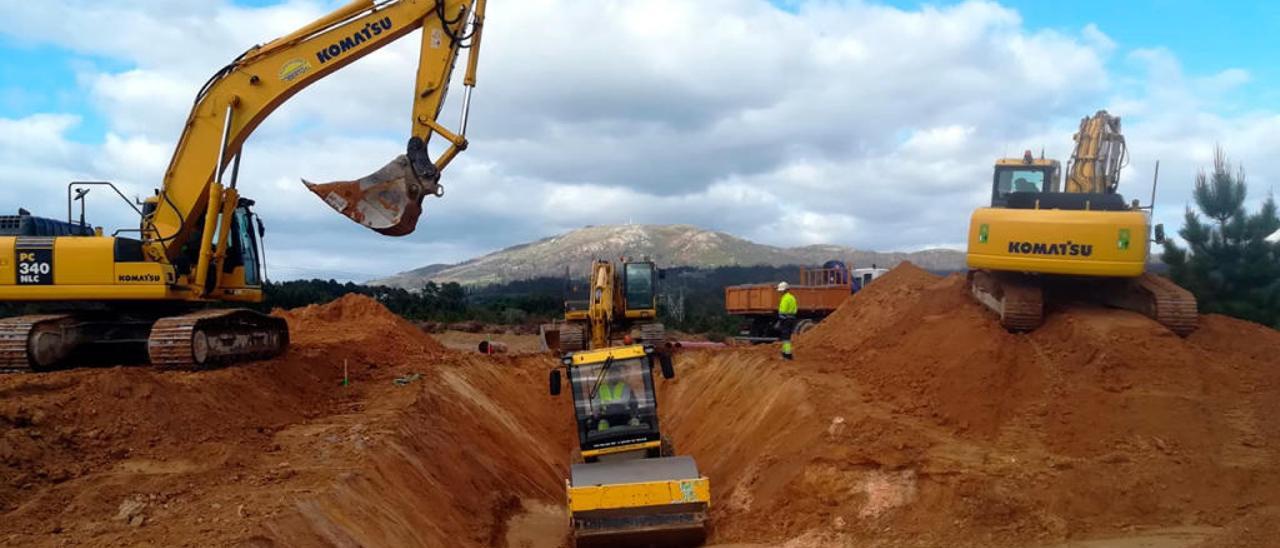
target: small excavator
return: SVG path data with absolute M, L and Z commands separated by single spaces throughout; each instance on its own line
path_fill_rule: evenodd
M 656 360 L 665 379 L 676 375 L 670 355 L 650 345 L 633 344 L 564 354 L 561 367 L 550 371 L 550 394 L 559 396 L 562 386 L 561 368 L 566 372 L 573 400 L 579 447 L 575 454 L 566 486 L 573 541 L 578 546 L 691 546 L 704 542 L 710 501 L 710 482 L 698 470 L 692 457 L 676 456 L 669 440 L 661 434 L 653 375 Z
M 1000 159 L 995 164 L 990 206 L 974 211 L 969 228 L 967 255 L 969 287 L 978 301 L 999 315 L 1002 326 L 1011 331 L 1032 331 L 1043 323 L 1046 295 L 1058 300 L 1086 299 L 1145 314 L 1182 337 L 1197 329 L 1197 306 L 1193 295 L 1168 279 L 1146 272 L 1153 230 L 1149 208 L 1126 202 L 1118 192 L 1120 170 L 1127 163 L 1127 150 L 1119 119 L 1104 110 L 1082 119 L 1068 167 L 1065 188 L 1061 187 L 1061 165 L 1057 160 L 1036 158 L 1028 150 L 1021 159 Z M 1163 226 L 1154 226 L 1154 242 L 1164 242 Z
M 424 197 L 444 195 L 439 174 L 468 145 L 465 136 L 487 0 L 355 0 L 286 36 L 253 47 L 216 72 L 199 91 L 162 183 L 155 193 L 134 205 L 110 182 L 72 182 L 68 187 L 68 221 L 35 217 L 22 209 L 17 216 L 0 216 L 0 302 L 49 311 L 0 319 L 0 371 L 42 371 L 117 351 L 164 367 L 194 368 L 276 356 L 286 349 L 289 337 L 285 321 L 247 309 L 205 307 L 210 304 L 260 302 L 264 296 L 260 241 L 265 233 L 261 219 L 252 212 L 253 201 L 239 194 L 238 177 L 243 145 L 258 125 L 285 101 L 308 86 L 416 30 L 421 30 L 421 47 L 412 103 L 412 129 L 406 152 L 367 178 L 322 184 L 304 183 L 333 209 L 380 234 L 398 236 L 415 230 Z M 72 202 L 93 188 L 110 188 L 134 208 L 140 218 L 137 229 L 121 229 L 110 235 L 85 223 L 82 206 L 79 223 L 71 219 Z M 437 122 L 459 53 L 469 48 L 459 132 L 452 132 Z M 437 135 L 449 145 L 434 161 L 428 156 L 428 144 Z
M 593 261 L 588 280 L 586 299 L 566 299 L 564 321 L 559 323 L 541 325 L 540 332 L 543 347 L 558 353 L 603 348 L 630 338 L 633 342 L 653 345 L 659 348 L 665 347 L 665 331 L 662 323 L 657 322 L 657 286 L 662 274 L 653 261 L 622 259 L 617 262 L 602 260 Z M 568 293 L 573 293 L 571 283 Z

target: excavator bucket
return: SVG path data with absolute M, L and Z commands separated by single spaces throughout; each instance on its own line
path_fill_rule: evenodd
M 439 185 L 434 181 L 424 181 L 415 174 L 407 157 L 401 155 L 371 175 L 351 181 L 338 181 L 318 184 L 302 180 L 306 186 L 335 210 L 356 222 L 384 235 L 400 236 L 412 233 L 422 212 L 422 200 L 426 194 L 438 194 Z

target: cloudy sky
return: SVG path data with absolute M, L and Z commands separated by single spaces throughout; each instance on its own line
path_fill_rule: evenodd
M 1147 201 L 1154 163 L 1161 161 L 1157 218 L 1176 231 L 1196 170 L 1208 165 L 1216 142 L 1248 172 L 1251 197 L 1258 200 L 1280 182 L 1280 38 L 1280 4 L 1257 2 L 1090 1 L 924 2 L 712 0 L 496 0 L 491 3 L 469 136 L 473 145 L 445 174 L 446 198 L 429 200 L 417 233 L 398 239 L 379 236 L 335 214 L 298 183 L 362 177 L 404 150 L 418 35 L 412 35 L 301 92 L 258 129 L 245 148 L 240 184 L 268 222 L 268 260 L 273 278 L 326 277 L 362 280 L 431 263 L 457 260 L 592 223 L 689 223 L 776 245 L 835 243 L 880 250 L 962 246 L 969 213 L 988 198 L 992 160 L 1031 149 L 1065 160 L 1078 119 L 1102 107 L 1123 118 L 1132 157 L 1120 191 Z M 146 195 L 159 182 L 198 87 L 213 71 L 247 48 L 293 30 L 338 4 L 320 0 L 52 0 L 0 4 L 0 210 L 25 207 L 45 216 L 65 216 L 65 182 L 88 179 L 116 181 L 131 194 Z M 110 227 L 137 226 L 128 207 L 98 192 L 90 202 L 90 221 Z M 444 121 L 455 126 L 457 107 L 450 104 Z

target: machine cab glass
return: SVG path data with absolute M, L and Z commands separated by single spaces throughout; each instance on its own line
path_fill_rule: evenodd
M 609 359 L 600 363 L 572 367 L 569 372 L 583 449 L 599 449 L 647 441 L 657 432 L 656 406 L 648 356 L 625 359 Z
M 1034 193 L 1057 192 L 1057 167 L 1052 165 L 1023 165 L 1011 166 L 1006 165 L 995 168 L 992 197 L 992 207 L 1006 207 L 1009 200 L 1009 195 L 1015 193 Z
M 640 262 L 638 263 L 626 263 L 625 268 L 625 278 L 624 282 L 626 309 L 631 310 L 650 309 L 654 307 L 655 281 L 655 268 L 652 262 Z
M 244 274 L 244 285 L 248 287 L 261 286 L 261 273 L 260 246 L 256 223 L 256 218 L 250 208 L 254 202 L 242 198 L 235 211 L 232 220 L 232 229 L 230 234 L 227 259 L 224 266 L 224 272 L 231 273 L 235 267 L 242 267 Z

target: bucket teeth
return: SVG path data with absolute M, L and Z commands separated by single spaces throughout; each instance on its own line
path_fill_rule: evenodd
M 412 233 L 422 212 L 422 200 L 428 194 L 439 195 L 440 187 L 436 181 L 419 178 L 413 170 L 407 157 L 403 154 L 372 174 L 355 180 L 324 183 L 314 183 L 303 180 L 305 186 L 335 210 L 356 222 L 384 235 L 400 236 Z

